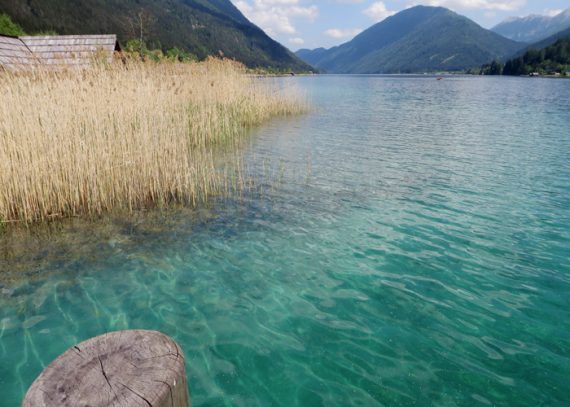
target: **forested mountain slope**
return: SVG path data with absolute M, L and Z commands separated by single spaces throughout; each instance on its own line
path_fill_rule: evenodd
M 60 34 L 116 33 L 122 42 L 134 38 L 139 38 L 142 25 L 143 36 L 153 47 L 165 49 L 175 47 L 180 47 L 202 58 L 211 55 L 221 55 L 236 59 L 251 67 L 269 67 L 302 71 L 312 69 L 286 48 L 269 37 L 259 28 L 247 20 L 239 10 L 228 0 L 30 0 L 24 1 L 0 0 L 0 13 L 6 13 L 27 32 L 54 31 Z

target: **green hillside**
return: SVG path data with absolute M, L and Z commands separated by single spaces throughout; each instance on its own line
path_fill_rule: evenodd
M 223 55 L 240 61 L 251 67 L 270 67 L 284 70 L 305 71 L 313 69 L 298 58 L 290 51 L 269 37 L 259 28 L 247 20 L 239 10 L 228 0 L 30 0 L 24 1 L 0 0 L 0 12 L 8 15 L 27 32 L 37 32 L 54 31 L 60 34 L 115 33 L 123 43 L 130 39 L 140 37 L 141 21 L 143 34 L 151 47 L 164 49 L 179 47 L 196 55 L 201 59 L 209 55 Z
M 417 6 L 394 15 L 364 31 L 349 42 L 325 51 L 321 49 L 312 51 L 300 50 L 297 55 L 318 68 L 333 73 L 410 73 L 432 71 L 457 71 L 480 65 L 496 58 L 504 58 L 512 54 L 525 45 L 508 39 L 481 27 L 472 21 L 445 8 Z
M 313 50 L 305 49 L 300 49 L 296 51 L 296 55 L 301 59 L 311 65 L 315 66 L 315 62 L 318 62 L 322 56 L 328 53 L 326 49 L 321 47 Z
M 504 75 L 527 75 L 532 72 L 536 72 L 542 74 L 559 73 L 564 74 L 570 71 L 570 36 L 556 40 L 554 44 L 542 49 L 529 49 L 523 56 L 509 60 L 505 65 L 502 71 Z
M 515 55 L 511 56 L 511 59 L 513 59 L 524 55 L 528 50 L 533 49 L 540 49 L 545 48 L 555 43 L 560 39 L 570 36 L 570 27 L 562 31 L 558 32 L 551 36 L 547 38 L 535 43 L 528 46 L 518 51 Z

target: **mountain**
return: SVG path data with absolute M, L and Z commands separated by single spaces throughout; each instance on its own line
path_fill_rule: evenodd
M 269 67 L 299 71 L 305 71 L 313 69 L 298 58 L 286 48 L 269 37 L 262 30 L 252 23 L 228 0 L 28 0 L 24 1 L 0 0 L 0 13 L 6 13 L 27 32 L 54 31 L 60 34 L 83 34 L 116 33 L 122 42 L 139 36 L 142 21 L 143 31 L 153 46 L 165 49 L 174 47 L 178 47 L 195 54 L 200 58 L 221 53 L 227 57 L 234 58 L 251 67 Z
M 567 38 L 565 37 L 570 37 L 570 27 L 538 42 L 532 44 L 516 53 L 515 57 L 521 56 L 527 51 L 531 49 L 540 49 L 545 48 L 555 43 L 560 39 Z
M 553 44 L 541 49 L 536 48 L 530 49 L 520 57 L 509 60 L 505 65 L 503 71 L 503 75 L 527 75 L 532 72 L 536 72 L 540 74 L 549 74 L 555 72 L 566 75 L 566 72 L 570 72 L 570 35 L 559 39 Z
M 512 55 L 525 45 L 508 39 L 481 27 L 472 21 L 445 8 L 439 7 L 416 6 L 405 10 L 374 25 L 361 33 L 348 42 L 327 50 L 299 50 L 297 55 L 314 66 L 327 72 L 336 73 L 409 73 L 432 71 L 454 71 L 479 66 L 487 61 Z
M 495 26 L 491 30 L 507 38 L 517 41 L 529 43 L 534 43 L 542 40 L 554 34 L 570 27 L 570 8 L 553 17 L 538 15 L 532 15 L 521 18 L 511 18 Z
M 319 61 L 319 59 L 323 57 L 327 51 L 326 49 L 321 47 L 322 48 L 312 49 L 314 50 L 306 49 L 299 49 L 296 53 L 297 56 L 304 61 L 310 64 L 310 65 L 314 65 L 314 63 Z

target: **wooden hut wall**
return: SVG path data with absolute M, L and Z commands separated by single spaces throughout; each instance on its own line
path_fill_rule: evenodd
M 102 52 L 109 61 L 111 60 L 117 40 L 115 35 L 83 35 L 71 36 L 38 36 L 20 37 L 21 39 L 36 57 L 40 60 L 42 64 L 51 65 L 87 65 L 91 62 L 91 58 L 98 52 Z
M 36 64 L 36 59 L 32 53 L 19 38 L 0 35 L 0 66 L 8 70 L 15 71 L 29 68 Z
M 71 66 L 78 67 L 90 65 L 93 57 L 99 52 L 109 61 L 111 61 L 114 51 L 118 49 L 116 35 L 69 35 L 67 36 L 28 36 L 18 37 L 0 36 L 0 66 L 10 70 L 21 70 L 30 69 L 37 64 L 54 68 L 61 68 L 65 66 Z

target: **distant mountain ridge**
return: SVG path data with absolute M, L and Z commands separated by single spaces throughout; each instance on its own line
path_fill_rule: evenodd
M 501 36 L 483 28 L 467 18 L 442 7 L 417 6 L 405 10 L 374 25 L 361 33 L 348 42 L 327 50 L 320 48 L 312 51 L 304 49 L 297 51 L 297 56 L 316 67 L 330 73 L 411 73 L 431 71 L 456 71 L 478 66 L 492 59 L 509 57 L 525 45 Z
M 559 14 L 552 17 L 541 15 L 531 15 L 520 18 L 509 18 L 491 29 L 493 31 L 507 38 L 517 41 L 529 43 L 535 43 L 566 29 L 570 27 L 570 7 Z
M 570 27 L 568 27 L 568 28 L 553 35 L 549 37 L 531 45 L 530 48 L 534 48 L 539 49 L 544 48 L 555 43 L 558 40 L 563 38 L 570 37 Z
M 60 34 L 83 34 L 116 33 L 121 41 L 138 37 L 138 22 L 137 17 L 140 12 L 144 13 L 143 29 L 155 47 L 169 48 L 180 47 L 202 58 L 211 55 L 223 55 L 240 61 L 251 67 L 271 67 L 284 70 L 307 71 L 313 69 L 286 48 L 266 35 L 261 29 L 252 23 L 228 0 L 30 0 L 23 1 L 7 0 L 0 0 L 0 13 L 6 13 L 27 31 L 32 32 L 53 30 Z
M 528 50 L 533 49 L 542 49 L 554 44 L 559 40 L 570 36 L 570 27 L 562 31 L 556 33 L 540 41 L 527 46 L 517 52 L 513 57 L 518 57 L 524 55 Z

